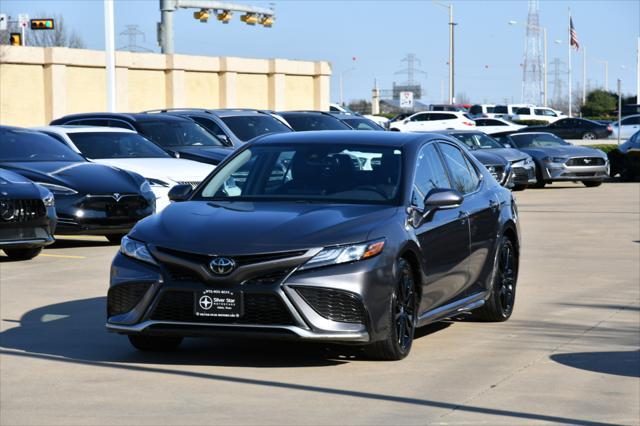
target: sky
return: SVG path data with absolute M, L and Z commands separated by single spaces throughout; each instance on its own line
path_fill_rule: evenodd
M 418 79 L 425 92 L 422 99 L 435 104 L 446 100 L 448 85 L 448 56 L 449 42 L 447 10 L 431 1 L 370 0 L 344 1 L 281 0 L 272 2 L 233 0 L 240 3 L 264 7 L 275 6 L 276 20 L 273 28 L 251 27 L 241 22 L 238 13 L 226 26 L 211 18 L 208 23 L 201 23 L 193 18 L 191 9 L 177 11 L 174 20 L 176 53 L 197 55 L 326 60 L 332 64 L 331 100 L 339 99 L 339 76 L 343 74 L 344 100 L 369 99 L 375 79 L 381 89 L 391 89 L 393 83 L 402 84 L 407 76 L 396 73 L 407 66 L 401 60 L 409 53 L 414 53 L 420 60 Z M 524 0 L 454 0 L 455 41 L 456 93 L 463 92 L 472 102 L 485 103 L 520 102 L 522 90 L 522 70 L 528 2 Z M 617 77 L 621 79 L 623 93 L 636 94 L 636 48 L 640 30 L 640 0 L 540 0 L 540 25 L 548 28 L 549 98 L 553 93 L 552 60 L 557 57 L 562 61 L 562 80 L 566 91 L 568 48 L 568 14 L 570 9 L 581 46 L 587 47 L 587 81 L 593 89 L 604 85 L 604 61 L 608 61 L 609 89 L 615 89 Z M 28 13 L 32 19 L 47 14 L 63 15 L 67 26 L 77 31 L 89 49 L 104 49 L 104 20 L 102 0 L 1 0 L 0 12 L 16 17 L 20 13 Z M 157 52 L 156 25 L 160 18 L 159 0 L 115 0 L 116 35 L 124 31 L 126 25 L 135 24 L 146 34 L 146 40 L 138 39 L 139 45 Z M 582 84 L 583 50 L 572 55 L 574 84 Z M 128 45 L 127 36 L 116 36 L 116 47 Z

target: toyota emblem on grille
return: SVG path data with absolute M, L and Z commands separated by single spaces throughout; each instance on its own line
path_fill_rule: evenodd
M 14 208 L 11 205 L 8 201 L 0 201 L 0 218 L 6 221 L 8 221 L 14 218 L 15 212 Z
M 216 257 L 209 262 L 209 267 L 212 272 L 217 275 L 225 275 L 231 273 L 235 269 L 236 265 L 235 261 L 231 259 L 223 257 Z

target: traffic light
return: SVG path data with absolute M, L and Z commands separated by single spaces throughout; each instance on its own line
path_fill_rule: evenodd
M 31 30 L 53 30 L 54 28 L 54 20 L 52 19 L 32 19 L 30 20 Z
M 260 21 L 260 24 L 268 28 L 272 27 L 273 23 L 273 19 L 271 16 L 263 15 Z
M 256 14 L 250 13 L 246 13 L 246 14 L 241 16 L 241 21 L 244 22 L 249 25 L 255 25 L 258 21 L 258 17 Z
M 21 46 L 22 44 L 22 40 L 21 33 L 10 33 L 10 45 L 15 46 Z
M 225 10 L 218 14 L 217 15 L 217 19 L 223 23 L 226 24 L 228 24 L 232 17 L 232 12 L 228 10 Z
M 209 12 L 207 9 L 203 9 L 199 11 L 193 13 L 194 18 L 200 20 L 200 22 L 206 23 L 208 20 L 209 16 Z

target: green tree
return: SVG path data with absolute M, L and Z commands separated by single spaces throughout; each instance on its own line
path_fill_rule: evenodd
M 594 90 L 588 94 L 585 104 L 582 106 L 581 111 L 582 115 L 591 117 L 598 116 L 605 116 L 610 114 L 617 109 L 617 97 L 613 93 L 602 90 Z

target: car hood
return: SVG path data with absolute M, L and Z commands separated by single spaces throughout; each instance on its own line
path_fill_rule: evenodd
M 2 167 L 24 176 L 36 182 L 50 183 L 64 186 L 75 190 L 80 193 L 105 194 L 112 193 L 138 193 L 143 178 L 135 174 L 101 164 L 78 162 L 12 162 L 0 164 Z
M 607 158 L 606 154 L 598 149 L 582 146 L 567 145 L 567 146 L 548 147 L 540 148 L 522 148 L 522 150 L 533 157 L 540 159 L 546 156 L 571 157 L 592 156 L 604 158 Z
M 12 172 L 8 170 L 0 169 L 0 198 L 25 199 L 38 199 L 42 197 L 39 187 L 34 183 L 28 179 L 18 174 Z
M 484 152 L 492 153 L 500 156 L 511 162 L 519 161 L 529 157 L 521 151 L 515 149 L 509 148 L 492 148 L 490 149 L 483 149 L 483 153 Z
M 129 158 L 125 159 L 101 159 L 95 160 L 97 163 L 104 164 L 126 170 L 132 171 L 141 175 L 146 178 L 152 178 L 162 180 L 172 184 L 179 182 L 200 182 L 214 170 L 215 166 L 185 159 L 167 158 L 142 158 L 134 159 Z
M 470 153 L 484 165 L 505 165 L 509 162 L 505 158 L 493 152 L 487 152 L 492 150 L 471 150 Z
M 189 146 L 185 147 L 175 147 L 170 149 L 179 153 L 182 158 L 189 159 L 201 162 L 216 164 L 223 160 L 235 150 L 229 147 L 198 147 Z
M 171 204 L 160 213 L 147 218 L 138 223 L 130 233 L 133 238 L 152 244 L 177 250 L 213 255 L 237 255 L 312 248 L 366 241 L 371 230 L 397 212 L 398 207 L 386 206 L 302 203 L 288 202 L 216 202 L 190 201 Z

